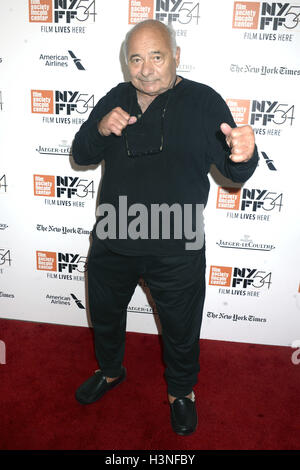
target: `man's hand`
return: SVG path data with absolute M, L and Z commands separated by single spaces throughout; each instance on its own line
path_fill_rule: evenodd
M 253 130 L 251 126 L 247 125 L 239 127 L 231 128 L 227 123 L 222 123 L 220 127 L 221 131 L 226 137 L 226 142 L 229 147 L 231 151 L 230 159 L 235 162 L 246 162 L 251 159 L 253 155 L 255 146 L 255 139 Z
M 120 137 L 123 129 L 129 125 L 134 123 L 138 120 L 135 116 L 131 116 L 125 111 L 120 107 L 116 107 L 106 115 L 102 119 L 98 124 L 98 129 L 99 133 L 103 136 L 108 136 L 112 133 Z

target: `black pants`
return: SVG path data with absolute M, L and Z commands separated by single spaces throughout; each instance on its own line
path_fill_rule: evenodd
M 166 366 L 165 375 L 168 386 L 168 393 L 176 397 L 188 395 L 196 383 L 199 370 L 199 340 L 203 306 L 205 295 L 205 252 L 204 248 L 195 255 L 167 256 L 128 256 L 118 254 L 107 249 L 104 243 L 95 236 L 92 245 L 88 263 L 88 286 L 90 313 L 94 332 L 96 357 L 100 368 L 107 377 L 117 377 L 120 373 L 125 347 L 127 307 L 135 290 L 138 281 L 142 277 L 149 288 L 157 309 L 162 329 L 164 362 Z

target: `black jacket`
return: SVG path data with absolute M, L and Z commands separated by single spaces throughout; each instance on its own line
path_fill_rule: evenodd
M 119 196 L 125 196 L 128 207 L 136 203 L 143 204 L 151 212 L 152 204 L 179 204 L 206 205 L 209 191 L 208 171 L 213 162 L 223 175 L 235 182 L 244 182 L 253 174 L 258 162 L 258 153 L 256 148 L 253 156 L 248 162 L 234 163 L 228 157 L 230 153 L 219 125 L 224 121 L 232 127 L 236 127 L 228 106 L 218 93 L 208 86 L 183 78 L 174 88 L 156 97 L 136 124 L 127 127 L 120 137 L 113 135 L 106 137 L 101 136 L 97 128 L 97 123 L 112 109 L 119 106 L 131 115 L 140 116 L 141 111 L 137 102 L 136 91 L 131 83 L 121 83 L 100 100 L 75 136 L 72 149 L 73 158 L 78 165 L 86 165 L 98 163 L 105 160 L 105 171 L 102 183 L 99 204 L 111 204 L 116 210 L 118 225 Z M 160 239 L 114 239 L 105 241 L 108 247 L 114 251 L 126 254 L 174 255 L 187 253 L 185 247 L 186 239 L 163 238 L 160 231 Z M 159 148 L 163 136 L 163 150 L 156 154 L 131 157 L 127 156 L 127 147 L 131 151 L 146 151 Z M 164 119 L 162 115 L 164 106 L 166 109 Z M 135 217 L 128 217 L 128 223 Z M 192 224 L 195 228 L 195 219 Z

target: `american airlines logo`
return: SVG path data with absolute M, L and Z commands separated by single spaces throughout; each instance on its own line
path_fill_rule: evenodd
M 56 52 L 51 54 L 47 53 L 48 54 L 40 53 L 39 57 L 39 61 L 41 61 L 45 67 L 68 68 L 69 66 L 73 67 L 75 66 L 78 70 L 82 71 L 86 70 L 82 63 L 80 57 L 79 59 L 71 49 L 66 52 L 62 53 Z
M 81 59 L 77 58 L 74 53 L 70 50 L 68 50 L 68 52 L 73 60 L 74 63 L 78 70 L 85 70 L 85 69 L 82 64 L 81 61 Z

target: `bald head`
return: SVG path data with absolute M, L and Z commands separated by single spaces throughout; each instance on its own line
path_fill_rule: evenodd
M 131 81 L 140 94 L 148 95 L 153 97 L 164 92 L 173 86 L 176 80 L 176 69 L 179 63 L 180 57 L 180 49 L 176 47 L 175 36 L 170 28 L 158 21 L 154 20 L 148 20 L 139 23 L 133 27 L 127 35 L 125 43 L 125 52 Z
M 155 33 L 164 37 L 169 46 L 172 51 L 173 56 L 175 59 L 177 47 L 176 40 L 176 33 L 172 27 L 164 24 L 159 21 L 150 19 L 137 23 L 126 35 L 123 47 L 125 60 L 128 64 L 128 57 L 129 43 L 131 38 L 138 32 L 143 30 Z

